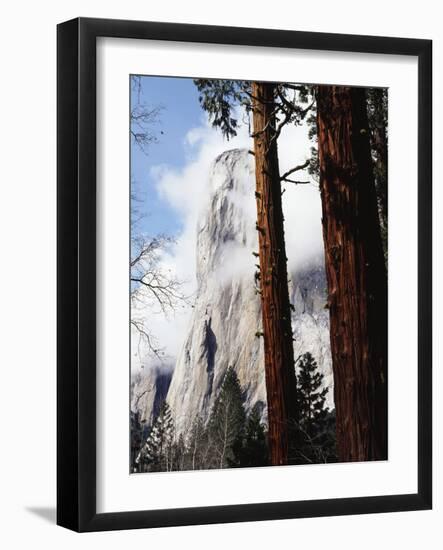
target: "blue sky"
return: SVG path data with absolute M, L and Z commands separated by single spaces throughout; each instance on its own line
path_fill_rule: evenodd
M 137 230 L 152 236 L 162 232 L 173 236 L 182 228 L 182 222 L 164 199 L 159 196 L 156 187 L 156 174 L 151 170 L 155 167 L 166 166 L 173 169 L 181 169 L 189 160 L 189 152 L 185 145 L 185 136 L 190 129 L 200 125 L 205 116 L 198 102 L 198 93 L 192 79 L 142 76 L 141 81 L 141 90 L 131 85 L 131 109 L 139 101 L 150 108 L 160 106 L 162 107 L 157 124 L 152 128 L 158 139 L 158 143 L 152 143 L 145 153 L 132 140 L 131 147 L 131 177 L 134 189 L 143 202 L 137 205 L 139 210 L 143 211 L 144 217 L 137 225 Z
M 247 123 L 238 127 L 238 135 L 227 142 L 219 130 L 212 127 L 198 102 L 198 92 L 192 79 L 146 76 L 141 79 L 140 99 L 136 87 L 131 94 L 134 102 L 139 100 L 149 107 L 163 106 L 158 122 L 152 129 L 157 134 L 158 142 L 150 145 L 147 155 L 132 143 L 131 150 L 132 170 L 131 179 L 136 182 L 133 189 L 144 202 L 134 204 L 145 217 L 132 229 L 134 238 L 142 234 L 151 238 L 163 233 L 175 240 L 161 251 L 158 267 L 163 273 L 174 274 L 183 284 L 181 288 L 186 296 L 194 296 L 197 289 L 196 271 L 198 248 L 198 223 L 207 214 L 212 194 L 221 181 L 212 172 L 214 160 L 227 149 L 251 149 L 252 143 Z M 314 255 L 322 251 L 321 204 L 317 185 L 288 186 L 283 197 L 283 206 L 286 220 L 285 237 L 290 267 L 293 271 Z M 190 319 L 193 309 L 189 306 L 165 315 L 148 302 L 141 304 L 138 313 L 172 364 L 180 351 L 188 333 Z M 307 126 L 286 126 L 279 139 L 279 161 L 282 174 L 295 165 L 302 164 L 311 153 Z M 157 364 L 157 360 L 137 346 L 131 365 L 136 371 L 139 365 Z M 230 277 L 232 269 L 240 270 L 244 267 L 238 259 L 227 256 L 224 265 Z M 242 205 L 244 212 L 255 211 L 255 200 L 252 192 Z M 236 117 L 243 121 L 243 113 L 239 112 Z M 300 174 L 308 179 L 308 174 Z

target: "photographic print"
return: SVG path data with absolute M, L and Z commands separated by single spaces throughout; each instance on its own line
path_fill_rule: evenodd
M 131 224 L 129 301 L 131 338 L 129 471 L 139 473 L 387 460 L 387 393 L 388 89 L 316 84 L 219 80 L 131 75 L 129 113 Z
M 81 532 L 426 510 L 432 507 L 432 47 L 431 40 L 156 22 L 77 18 L 57 25 L 57 524 Z

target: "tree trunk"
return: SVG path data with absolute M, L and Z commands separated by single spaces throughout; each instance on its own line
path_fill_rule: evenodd
M 381 460 L 387 458 L 387 280 L 381 240 L 378 212 L 369 141 L 369 132 L 364 89 L 335 86 L 319 86 L 317 94 L 317 115 L 321 197 L 322 201 L 326 272 L 329 296 L 331 353 L 333 363 L 338 455 L 341 461 Z
M 265 368 L 268 409 L 268 436 L 271 464 L 276 465 L 287 464 L 290 439 L 290 433 L 297 419 L 296 386 L 290 307 L 288 287 L 287 261 L 285 249 L 280 177 L 278 161 L 277 145 L 275 137 L 274 100 L 275 86 L 271 83 L 261 83 L 253 82 L 252 87 L 252 94 L 254 98 L 253 110 L 254 144 L 256 180 L 257 225 L 259 246 L 260 272 Z

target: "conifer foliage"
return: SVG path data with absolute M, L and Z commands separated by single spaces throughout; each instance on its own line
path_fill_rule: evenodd
M 142 465 L 144 471 L 171 471 L 173 468 L 173 459 L 174 425 L 169 405 L 165 400 L 162 405 L 158 416 L 149 435 L 140 451 L 139 455 L 137 456 L 136 463 Z
M 130 443 L 131 461 L 131 468 L 133 472 L 141 472 L 141 463 L 136 461 L 139 454 L 143 439 L 143 430 L 142 425 L 140 421 L 140 416 L 139 412 L 135 412 L 131 411 L 130 416 L 131 439 Z
M 269 465 L 267 441 L 265 427 L 261 421 L 263 405 L 260 401 L 253 407 L 247 419 L 243 438 L 236 441 L 233 446 L 234 460 L 231 461 L 230 466 L 235 467 L 256 467 Z
M 299 411 L 299 422 L 298 427 L 299 435 L 296 446 L 292 450 L 293 462 L 298 463 L 308 463 L 331 462 L 336 461 L 335 442 L 335 414 L 326 407 L 326 398 L 328 391 L 323 382 L 324 376 L 318 369 L 318 365 L 311 353 L 307 352 L 298 359 L 297 394 L 297 399 Z
M 214 467 L 222 468 L 226 467 L 233 458 L 233 447 L 242 437 L 245 424 L 245 412 L 243 404 L 242 390 L 235 370 L 230 366 L 226 373 L 218 396 L 214 404 L 209 421 L 208 429 Z
M 176 433 L 169 403 L 164 401 L 146 439 L 142 438 L 143 431 L 136 414 L 131 418 L 133 434 L 132 447 L 133 459 L 132 472 L 147 472 L 219 469 L 234 467 L 257 467 L 271 465 L 267 427 L 263 420 L 265 404 L 260 401 L 255 403 L 247 415 L 244 403 L 244 394 L 234 367 L 228 367 L 206 423 L 203 416 L 198 415 L 191 424 L 188 433 Z M 326 407 L 326 397 L 328 389 L 324 387 L 323 377 L 313 356 L 308 352 L 298 359 L 297 393 L 292 397 L 297 403 L 300 413 L 299 421 L 291 430 L 295 437 L 290 441 L 289 464 L 309 464 L 336 461 L 335 440 L 335 413 Z
M 312 432 L 316 424 L 326 416 L 327 410 L 325 407 L 326 396 L 328 392 L 328 388 L 321 389 L 324 376 L 318 370 L 318 366 L 311 353 L 307 352 L 299 359 L 298 390 L 297 395 L 299 410 L 300 423 L 306 431 Z

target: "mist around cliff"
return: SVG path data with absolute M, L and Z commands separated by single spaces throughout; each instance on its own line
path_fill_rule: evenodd
M 228 149 L 252 149 L 252 144 L 247 125 L 240 126 L 237 136 L 228 141 L 202 116 L 200 125 L 189 129 L 184 136 L 182 145 L 186 160 L 185 164 L 180 167 L 164 164 L 150 166 L 150 175 L 155 181 L 155 191 L 158 200 L 163 201 L 173 213 L 179 229 L 174 236 L 175 242 L 162 252 L 161 262 L 163 269 L 176 275 L 183 283 L 183 291 L 190 299 L 187 305 L 181 305 L 173 314 L 165 315 L 146 311 L 146 315 L 151 315 L 151 330 L 162 347 L 165 355 L 165 368 L 174 363 L 183 345 L 193 309 L 192 300 L 197 291 L 197 247 L 198 225 L 208 206 L 208 202 L 217 185 L 217 177 L 210 177 L 215 158 Z M 321 203 L 317 184 L 307 172 L 297 172 L 297 179 L 312 182 L 304 185 L 285 184 L 286 190 L 282 198 L 285 218 L 285 237 L 288 260 L 288 271 L 292 273 L 323 255 L 321 225 Z M 311 144 L 307 134 L 307 129 L 305 125 L 297 127 L 289 126 L 285 128 L 279 140 L 279 156 L 281 174 L 295 165 L 301 164 L 308 158 Z M 230 241 L 223 251 L 224 262 L 216 275 L 223 281 L 254 272 L 254 260 Z M 133 355 L 131 365 L 134 374 L 142 368 L 159 367 L 159 359 L 148 352 L 140 341 Z M 239 193 L 230 197 L 250 221 L 255 226 L 255 199 L 252 193 Z M 144 207 L 149 210 L 149 199 Z M 250 161 L 253 170 L 253 156 Z

